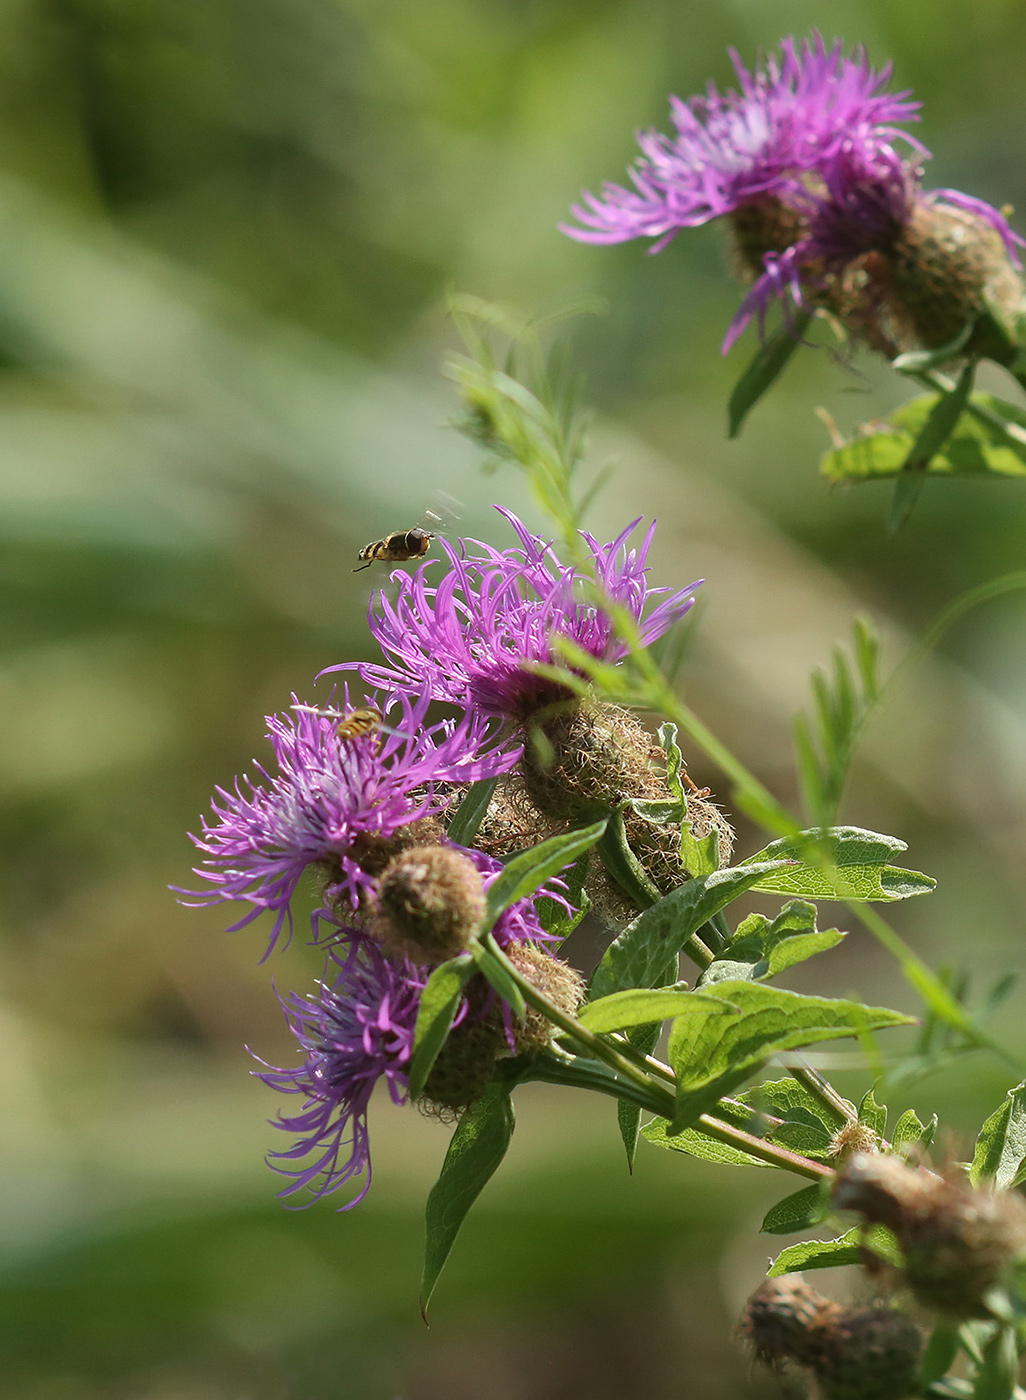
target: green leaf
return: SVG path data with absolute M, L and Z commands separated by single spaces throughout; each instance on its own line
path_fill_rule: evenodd
M 465 987 L 475 970 L 475 959 L 468 953 L 463 953 L 435 968 L 421 994 L 414 1034 L 414 1047 L 409 1069 L 409 1094 L 415 1100 L 421 1094 L 439 1053 L 449 1033 Z
M 984 1123 L 977 1141 L 970 1173 L 970 1181 L 975 1186 L 986 1180 L 992 1180 L 998 1189 L 1010 1189 L 1026 1178 L 1026 1081 L 1010 1090 L 1004 1102 Z
M 504 1157 L 513 1133 L 515 1117 L 508 1086 L 493 1084 L 478 1101 L 464 1112 L 452 1139 L 439 1176 L 428 1197 L 426 1209 L 426 1247 L 420 1298 L 421 1311 L 425 1318 L 432 1293 L 461 1226 L 470 1208 Z
M 768 1272 L 768 1277 L 778 1277 L 795 1271 L 856 1265 L 861 1264 L 865 1248 L 891 1263 L 900 1266 L 903 1261 L 892 1234 L 885 1227 L 875 1226 L 868 1231 L 856 1226 L 838 1239 L 825 1241 L 808 1241 L 788 1247 L 774 1261 Z
M 972 1394 L 973 1400 L 1011 1400 L 1016 1392 L 1019 1360 L 1015 1328 L 1008 1326 L 1000 1326 L 984 1348 L 983 1363 L 974 1379 Z
M 655 1118 L 642 1129 L 642 1136 L 653 1145 L 682 1153 L 696 1158 L 721 1164 L 766 1167 L 770 1164 L 731 1145 L 706 1136 L 693 1128 L 687 1128 L 678 1133 L 671 1133 L 669 1122 L 664 1118 Z M 717 1105 L 716 1116 L 725 1122 L 749 1132 L 756 1132 L 759 1127 L 758 1114 L 735 1103 Z
M 736 1018 L 719 1018 L 703 1009 L 674 1021 L 669 1043 L 669 1057 L 678 1079 L 678 1095 L 672 1130 L 679 1133 L 756 1071 L 775 1053 L 845 1036 L 859 1036 L 869 1031 L 910 1023 L 912 1019 L 886 1008 L 866 1007 L 852 1001 L 804 996 L 753 982 L 725 982 L 710 988 L 707 994 L 737 1006 L 742 1014 Z
M 526 1007 L 521 990 L 513 978 L 501 952 L 490 934 L 486 934 L 470 951 L 477 968 L 502 999 L 508 1004 L 515 1019 L 522 1022 L 526 1015 Z
M 737 436 L 747 415 L 784 369 L 800 343 L 810 322 L 810 312 L 796 311 L 791 316 L 789 322 L 780 327 L 776 333 L 763 342 L 737 382 L 731 394 L 728 407 L 728 435 L 731 439 Z
M 598 844 L 598 852 L 608 873 L 629 899 L 643 910 L 659 902 L 660 895 L 631 849 L 627 840 L 622 811 L 617 810 L 611 815 L 607 828 Z
M 596 1033 L 607 1033 L 657 1022 L 700 1011 L 704 1014 L 736 1014 L 733 1007 L 716 998 L 703 996 L 696 992 L 669 987 L 656 989 L 630 989 L 610 994 L 586 1005 L 579 1011 L 578 1018 L 585 1027 Z
M 500 914 L 516 901 L 530 896 L 544 883 L 576 860 L 600 839 L 606 828 L 608 822 L 604 819 L 594 824 L 555 836 L 510 861 L 487 890 L 487 908 L 481 932 L 490 931 Z
M 827 1106 L 798 1080 L 790 1077 L 779 1080 L 763 1082 L 738 1096 L 738 1101 L 747 1104 L 785 1120 L 807 1123 L 821 1128 L 826 1135 L 832 1136 L 834 1130 L 848 1122 L 847 1117 L 839 1111 Z
M 639 915 L 612 943 L 594 972 L 591 983 L 592 996 L 596 998 L 631 987 L 649 987 L 695 932 L 717 912 L 774 870 L 781 867 L 780 861 L 719 871 L 686 882 Z
M 673 795 L 674 801 L 667 804 L 667 820 L 675 820 L 680 826 L 680 856 L 682 868 L 692 877 L 700 877 L 719 869 L 720 863 L 718 832 L 711 830 L 703 838 L 696 838 L 689 815 L 687 795 L 681 777 L 686 771 L 686 766 L 676 741 L 677 727 L 667 721 L 658 730 L 659 741 L 666 755 L 667 770 L 666 779 L 668 788 Z
M 888 864 L 890 856 L 907 849 L 907 842 L 855 827 L 831 827 L 824 835 L 815 829 L 777 840 L 741 864 L 741 869 L 750 863 L 789 857 L 798 863 L 767 875 L 750 887 L 754 890 L 802 896 L 814 899 L 830 898 L 875 901 L 893 901 L 932 891 L 937 882 L 922 874 Z
M 923 1138 L 927 1131 L 926 1127 L 919 1119 L 914 1110 L 910 1109 L 900 1116 L 892 1132 L 890 1140 L 892 1149 L 896 1154 L 916 1144 Z
M 447 832 L 448 839 L 457 845 L 468 846 L 473 842 L 485 816 L 498 783 L 498 776 L 472 783 L 450 821 Z
M 859 1123 L 869 1127 L 876 1134 L 877 1138 L 883 1138 L 885 1132 L 887 1117 L 887 1107 L 877 1104 L 872 1087 L 865 1094 L 859 1107 Z
M 829 1198 L 820 1185 L 815 1183 L 786 1197 L 771 1208 L 765 1216 L 761 1228 L 762 1233 L 777 1234 L 795 1233 L 821 1223 L 830 1212 Z
M 639 1105 L 620 1099 L 617 1102 L 617 1116 L 619 1129 L 627 1157 L 628 1169 L 632 1172 L 639 1137 L 641 1110 Z M 633 1027 L 627 1034 L 627 1038 L 633 1046 L 643 1054 L 648 1055 L 653 1053 L 658 1043 L 662 1028 L 660 1023 Z
M 905 522 L 912 510 L 924 483 L 927 468 L 931 460 L 940 450 L 953 432 L 967 402 L 975 373 L 977 361 L 972 359 L 963 369 L 954 388 L 940 397 L 929 413 L 906 458 L 898 475 L 888 525 L 889 531 L 893 533 Z
M 933 456 L 925 473 L 931 476 L 969 476 L 992 475 L 1008 477 L 1026 477 L 1026 410 L 987 393 L 975 391 L 969 398 L 963 414 L 945 445 Z M 821 461 L 821 472 L 834 482 L 878 479 L 896 476 L 940 396 L 932 393 L 909 401 L 891 415 L 892 432 L 871 431 L 840 448 L 827 453 Z M 974 407 L 983 417 L 973 414 Z
M 835 929 L 819 931 L 816 927 L 816 907 L 805 901 L 793 901 L 788 903 L 772 921 L 759 914 L 749 915 L 738 928 L 719 959 L 703 975 L 700 985 L 720 978 L 716 976 L 716 968 L 730 958 L 753 964 L 750 976 L 756 980 L 768 979 L 818 953 L 837 946 L 847 935 Z
M 589 870 L 590 855 L 586 853 L 560 876 L 566 887 L 564 897 L 576 912 L 569 914 L 562 902 L 546 894 L 536 895 L 535 900 L 535 909 L 543 930 L 553 938 L 563 941 L 575 930 L 590 910 L 592 902 L 585 888 L 585 881 Z
M 925 1387 L 942 1378 L 954 1363 L 960 1349 L 959 1329 L 949 1324 L 940 1324 L 935 1327 L 925 1349 L 920 1368 L 921 1385 Z

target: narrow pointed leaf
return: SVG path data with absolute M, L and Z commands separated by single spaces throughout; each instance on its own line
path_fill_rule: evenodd
M 729 438 L 737 437 L 747 415 L 784 369 L 800 343 L 810 322 L 810 312 L 798 311 L 791 316 L 789 324 L 785 324 L 762 344 L 737 382 L 731 394 L 728 407 Z
M 468 790 L 449 824 L 447 836 L 454 844 L 467 846 L 472 843 L 486 814 L 498 783 L 498 777 L 473 782 Z
M 628 1169 L 632 1172 L 640 1131 L 641 1109 L 639 1105 L 620 1099 L 617 1103 L 617 1121 L 627 1158 Z M 649 1055 L 653 1053 L 658 1043 L 662 1028 L 660 1023 L 632 1027 L 627 1033 L 627 1038 L 635 1048 L 645 1055 Z
M 487 909 L 482 928 L 483 933 L 489 931 L 503 911 L 517 900 L 529 897 L 543 884 L 581 856 L 600 839 L 608 824 L 604 819 L 595 824 L 553 837 L 510 861 L 489 888 L 487 894 Z
M 412 1099 L 418 1098 L 450 1030 L 465 987 L 475 970 L 475 960 L 470 954 L 464 953 L 435 968 L 421 994 L 414 1036 L 414 1047 L 409 1070 L 409 1091 Z
M 622 811 L 615 811 L 609 820 L 608 825 L 597 846 L 598 852 L 608 873 L 631 901 L 641 909 L 645 909 L 659 901 L 659 891 L 652 883 L 631 849 L 626 837 Z
M 509 1146 L 516 1121 L 508 1086 L 493 1084 L 478 1101 L 464 1112 L 452 1139 L 439 1176 L 428 1197 L 426 1209 L 426 1247 L 420 1298 L 421 1310 L 425 1317 L 432 1293 L 464 1219 L 479 1194 L 501 1162 Z

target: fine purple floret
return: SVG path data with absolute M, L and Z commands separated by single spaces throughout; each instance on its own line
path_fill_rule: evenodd
M 197 906 L 238 901 L 252 906 L 231 928 L 242 928 L 267 909 L 275 915 L 269 949 L 273 948 L 286 923 L 292 935 L 291 901 L 306 869 L 324 862 L 329 872 L 328 899 L 343 898 L 356 910 L 375 884 L 352 852 L 360 837 L 388 838 L 408 823 L 444 809 L 449 799 L 435 792 L 434 784 L 472 782 L 508 771 L 517 756 L 499 748 L 497 726 L 485 716 L 466 712 L 457 719 L 428 722 L 427 712 L 433 696 L 427 683 L 410 683 L 408 692 L 392 689 L 371 699 L 383 716 L 383 726 L 363 736 L 342 740 L 337 735 L 339 715 L 295 702 L 292 714 L 268 717 L 268 734 L 275 756 L 274 768 L 257 767 L 258 779 L 239 778 L 233 790 L 219 788 L 212 804 L 213 820 L 204 819 L 202 833 L 191 838 L 207 858 L 195 872 L 214 888 L 185 892 Z M 349 709 L 347 695 L 341 713 Z
M 478 714 L 519 720 L 563 693 L 559 685 L 531 671 L 532 663 L 563 664 L 552 640 L 565 637 L 596 660 L 616 664 L 629 650 L 603 606 L 605 599 L 627 611 L 636 624 L 645 645 L 662 635 L 690 609 L 698 582 L 678 591 L 650 587 L 646 581 L 648 553 L 656 526 L 651 525 L 636 549 L 626 543 L 640 521 L 634 521 L 613 541 L 604 545 L 582 531 L 598 588 L 584 572 L 561 563 L 551 544 L 532 534 L 512 512 L 496 506 L 516 532 L 520 545 L 500 552 L 478 541 L 460 541 L 458 550 L 442 542 L 448 560 L 446 570 L 434 583 L 428 580 L 443 561 L 429 561 L 410 574 L 398 571 L 391 576 L 398 592 L 393 602 L 382 589 L 371 601 L 370 628 L 390 661 L 384 666 L 360 662 L 356 668 L 367 683 L 406 687 L 425 681 L 435 699 L 473 708 Z
M 730 51 L 740 88 L 720 94 L 712 83 L 703 97 L 669 99 L 676 133 L 672 138 L 653 131 L 637 135 L 642 157 L 629 172 L 634 190 L 607 182 L 600 198 L 588 194 L 571 212 L 583 227 L 564 225 L 561 230 L 579 241 L 605 244 L 646 236 L 659 240 L 650 251 L 657 252 L 682 228 L 695 227 L 773 195 L 789 203 L 806 198 L 808 172 L 822 172 L 848 138 L 879 146 L 901 136 L 923 155 L 925 151 L 896 124 L 918 120 L 918 104 L 907 91 L 891 94 L 881 91 L 891 76 L 891 64 L 874 71 L 862 50 L 847 58 L 839 39 L 828 49 L 819 34 L 799 46 L 792 37 L 781 41 L 781 57 L 769 56 L 763 69 L 748 72 L 736 51 Z

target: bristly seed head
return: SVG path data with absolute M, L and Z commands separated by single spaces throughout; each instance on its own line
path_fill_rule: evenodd
M 850 1310 L 822 1296 L 796 1275 L 766 1280 L 747 1302 L 738 1330 L 752 1343 L 758 1361 L 777 1367 L 789 1361 L 813 1371 L 823 1400 L 902 1400 L 915 1393 L 922 1342 L 917 1327 L 903 1314 L 882 1306 Z
M 833 1197 L 836 1208 L 858 1212 L 866 1222 L 888 1225 L 898 1239 L 905 1260 L 904 1273 L 909 1286 L 920 1303 L 948 1316 L 960 1318 L 989 1316 L 987 1294 L 1000 1284 L 1010 1265 L 1026 1255 L 1026 1204 L 1016 1192 L 973 1189 L 963 1181 L 947 1179 L 926 1170 L 909 1166 L 896 1156 L 857 1153 L 841 1169 L 834 1183 Z
M 486 905 L 483 878 L 471 860 L 451 848 L 430 845 L 413 847 L 391 861 L 380 878 L 372 924 L 375 937 L 393 957 L 407 957 L 413 961 L 430 965 L 443 962 L 466 950 L 482 922 Z

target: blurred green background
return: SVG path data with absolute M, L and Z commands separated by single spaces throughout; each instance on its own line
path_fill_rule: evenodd
M 752 342 L 722 362 L 717 347 L 736 300 L 717 227 L 686 234 L 655 259 L 640 244 L 588 249 L 554 231 L 579 189 L 622 177 L 637 126 L 666 124 L 666 94 L 729 81 L 728 44 L 745 54 L 815 25 L 865 45 L 926 103 L 920 135 L 935 152 L 929 182 L 1026 207 L 1026 11 L 1017 0 L 678 3 L 649 0 L 4 0 L 0 72 L 0 612 L 2 943 L 0 954 L 0 1319 L 5 1393 L 20 1400 L 543 1400 L 780 1394 L 779 1382 L 755 1376 L 730 1334 L 737 1308 L 779 1242 L 755 1234 L 765 1206 L 789 1186 L 755 1170 L 717 1171 L 643 1147 L 628 1179 L 609 1104 L 532 1088 L 518 1096 L 521 1123 L 509 1160 L 463 1231 L 424 1329 L 416 1309 L 423 1199 L 447 1145 L 443 1128 L 382 1104 L 373 1121 L 376 1179 L 356 1212 L 284 1211 L 264 1159 L 278 1102 L 250 1076 L 246 1045 L 273 1062 L 290 1053 L 270 986 L 307 986 L 317 964 L 301 945 L 260 968 L 261 928 L 226 936 L 219 912 L 181 910 L 165 886 L 190 880 L 187 838 L 211 792 L 262 753 L 262 719 L 331 662 L 372 654 L 363 616 L 376 574 L 350 572 L 361 544 L 414 521 L 442 489 L 462 503 L 459 530 L 509 544 L 492 499 L 535 514 L 512 468 L 484 477 L 475 451 L 446 426 L 458 406 L 438 367 L 456 340 L 444 307 L 451 286 L 534 311 L 598 292 L 610 313 L 575 323 L 575 350 L 598 408 L 593 459 L 621 464 L 591 520 L 605 539 L 641 511 L 662 521 L 652 571 L 666 585 L 708 579 L 682 677 L 698 710 L 784 800 L 795 800 L 789 726 L 810 674 L 862 610 L 882 629 L 889 664 L 953 595 L 1025 560 L 1026 492 L 1017 482 L 931 482 L 909 527 L 894 539 L 883 533 L 888 487 L 832 493 L 816 476 L 823 404 L 843 427 L 884 415 L 904 386 L 876 366 L 805 351 L 735 443 L 725 439 L 725 400 Z M 843 815 L 910 840 L 910 863 L 941 877 L 939 893 L 894 911 L 895 923 L 931 963 L 978 963 L 984 981 L 1021 962 L 1026 814 L 1026 600 L 1013 595 L 963 621 L 870 732 Z M 1011 1083 L 1006 1066 L 979 1056 L 921 1083 L 910 1101 L 952 1124 L 954 1154 Z M 793 984 L 916 1006 L 887 958 L 859 932 Z M 1024 1053 L 1026 1029 L 1014 995 L 994 1031 Z M 716 772 L 694 755 L 692 773 L 722 791 Z

